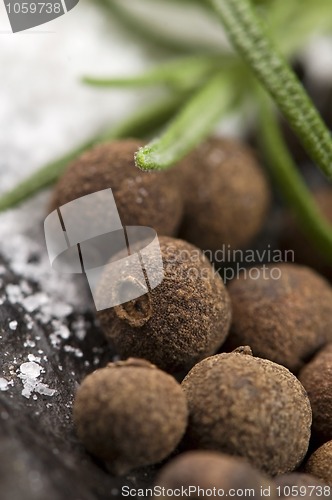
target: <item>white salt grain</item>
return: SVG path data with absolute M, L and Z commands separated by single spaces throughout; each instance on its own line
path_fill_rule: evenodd
M 22 381 L 23 385 L 22 395 L 28 399 L 29 399 L 32 393 L 37 393 L 43 395 L 49 396 L 53 396 L 57 391 L 49 388 L 47 384 L 42 383 L 42 381 L 38 380 L 42 372 L 44 371 L 40 365 L 34 361 L 30 361 L 25 363 L 21 364 L 20 368 L 20 372 L 18 376 Z M 33 355 L 29 355 L 31 360 Z M 33 399 L 36 399 L 35 394 Z
M 40 357 L 37 357 L 32 354 L 30 354 L 28 355 L 28 359 L 31 363 L 32 362 L 40 363 L 41 359 Z
M 64 347 L 64 351 L 68 353 L 73 353 L 77 358 L 81 358 L 83 357 L 83 353 L 79 348 L 75 348 L 75 347 L 69 345 L 65 345 Z
M 17 321 L 13 320 L 14 321 L 10 321 L 9 324 L 9 328 L 14 331 L 17 329 L 18 323 Z
M 8 381 L 4 378 L 0 378 L 0 391 L 7 391 L 8 389 Z
M 38 378 L 41 372 L 41 366 L 35 362 L 31 361 L 32 362 L 27 362 L 22 364 L 20 367 L 21 374 L 31 378 Z
M 49 301 L 49 299 L 45 293 L 41 292 L 38 293 L 33 295 L 31 295 L 23 299 L 22 302 L 23 307 L 29 312 L 32 312 L 41 307 L 41 306 Z

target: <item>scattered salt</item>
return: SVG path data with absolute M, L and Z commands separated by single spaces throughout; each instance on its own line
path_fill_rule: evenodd
M 83 357 L 83 353 L 79 348 L 75 348 L 75 347 L 69 345 L 65 345 L 64 347 L 64 351 L 68 353 L 73 353 L 77 358 L 81 358 Z
M 38 363 L 42 360 L 40 359 L 42 358 L 34 356 L 33 354 L 29 354 L 28 356 L 28 360 L 31 362 L 35 362 Z
M 49 317 L 53 317 L 61 319 L 65 318 L 73 312 L 73 307 L 69 304 L 61 302 L 57 302 L 53 303 L 49 303 L 43 306 L 42 309 L 42 314 L 46 315 Z
M 86 329 L 86 325 L 85 321 L 83 317 L 79 317 L 76 321 L 73 322 L 71 326 L 74 331 L 74 333 L 77 338 L 82 341 L 85 337 L 87 332 Z
M 36 346 L 36 343 L 33 341 L 29 339 L 27 339 L 24 343 L 24 347 L 30 347 L 32 348 Z
M 28 361 L 30 362 L 23 363 L 20 367 L 21 374 L 31 378 L 38 378 L 41 372 L 41 366 L 35 362 L 33 361 Z
M 28 312 L 32 312 L 39 308 L 44 304 L 48 302 L 49 300 L 48 296 L 44 293 L 40 292 L 33 295 L 26 297 L 22 300 L 22 304 L 24 307 Z
M 6 287 L 6 292 L 9 302 L 13 304 L 21 302 L 23 299 L 24 298 L 21 290 L 19 286 L 17 285 L 12 284 L 8 284 Z
M 25 363 L 21 364 L 20 368 L 20 372 L 18 376 L 22 381 L 23 385 L 22 395 L 28 399 L 29 399 L 32 393 L 37 393 L 43 395 L 49 396 L 53 396 L 57 391 L 49 388 L 48 385 L 43 383 L 38 379 L 43 370 L 39 364 L 34 361 L 30 361 Z M 33 399 L 36 399 L 34 395 Z
M 55 327 L 55 331 L 49 335 L 52 346 L 58 348 L 61 344 L 62 340 L 67 340 L 70 336 L 70 331 L 66 325 L 64 325 L 57 321 L 53 321 L 51 326 Z
M 4 378 L 0 378 L 0 391 L 7 391 L 8 389 L 8 381 Z
M 40 383 L 36 385 L 35 391 L 42 395 L 51 396 L 53 396 L 56 392 L 56 390 L 52 389 L 49 388 L 48 385 Z
M 32 292 L 31 286 L 29 285 L 27 281 L 23 280 L 21 280 L 20 283 L 20 287 L 23 293 L 27 294 L 31 294 Z

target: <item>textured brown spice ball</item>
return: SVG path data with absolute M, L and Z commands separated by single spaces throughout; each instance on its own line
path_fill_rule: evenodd
M 280 493 L 279 498 L 293 498 L 292 492 L 298 491 L 298 497 L 303 498 L 307 492 L 309 498 L 310 492 L 315 499 L 314 488 L 318 487 L 317 492 L 321 491 L 320 488 L 324 488 L 327 484 L 325 482 L 309 474 L 301 473 L 293 473 L 279 476 L 275 480 L 275 488 L 280 488 L 280 490 L 276 490 L 278 495 L 279 491 Z M 293 489 L 292 491 L 292 487 L 297 487 Z
M 184 241 L 168 237 L 160 237 L 159 241 L 163 261 L 164 273 L 163 281 L 155 288 L 135 300 L 99 312 L 98 316 L 105 334 L 122 357 L 134 356 L 147 359 L 161 368 L 171 372 L 187 370 L 200 360 L 216 352 L 227 336 L 231 319 L 230 303 L 227 291 L 219 275 L 215 272 L 210 263 L 199 249 Z M 104 296 L 111 293 L 110 289 L 114 284 L 107 271 L 102 276 L 97 295 Z M 152 275 L 157 261 L 152 253 L 149 261 L 145 266 Z M 131 270 L 133 276 L 137 276 L 137 270 L 134 264 Z
M 85 195 L 91 194 L 108 188 L 112 189 L 120 217 L 123 225 L 140 225 L 152 227 L 159 234 L 174 235 L 177 231 L 182 214 L 182 200 L 179 188 L 175 181 L 174 175 L 167 171 L 159 172 L 144 172 L 135 167 L 134 154 L 143 145 L 140 141 L 133 139 L 127 139 L 101 144 L 96 146 L 71 163 L 55 187 L 50 207 L 50 211 Z M 105 217 L 105 213 L 97 213 L 95 217 Z
M 207 492 L 215 488 L 216 494 L 212 495 L 206 494 L 206 496 L 218 497 L 218 490 L 227 493 L 231 491 L 251 490 L 250 498 L 261 498 L 261 488 L 266 489 L 272 484 L 267 477 L 252 467 L 244 459 L 228 456 L 217 452 L 201 451 L 194 451 L 185 453 L 175 458 L 164 467 L 156 478 L 155 485 L 165 489 L 165 494 L 162 498 L 174 498 L 171 491 L 184 489 L 188 491 L 188 497 L 196 499 L 203 497 L 202 491 Z M 271 495 L 268 497 L 273 500 L 277 498 L 271 486 Z M 189 495 L 189 487 L 193 489 Z
M 314 353 L 332 339 L 332 289 L 325 279 L 309 268 L 291 264 L 271 265 L 271 267 L 258 275 L 255 270 L 253 277 L 247 272 L 242 273 L 237 279 L 233 280 L 228 288 L 232 303 L 233 311 L 233 321 L 228 341 L 230 349 L 246 344 L 250 345 L 255 356 L 266 358 L 285 366 L 294 372 L 298 371 Z
M 318 353 L 311 362 L 306 365 L 299 374 L 299 378 L 306 390 L 310 401 L 313 413 L 313 430 L 317 438 L 324 442 L 332 440 L 332 344 L 329 344 Z
M 307 451 L 310 437 L 311 411 L 309 401 L 304 389 L 296 377 L 285 368 L 270 361 L 253 357 L 249 348 L 241 348 L 231 353 L 224 353 L 207 358 L 195 366 L 184 379 L 182 386 L 187 398 L 189 410 L 189 420 L 186 441 L 190 447 L 214 450 L 247 458 L 252 465 L 272 475 L 280 474 L 293 471 L 302 461 Z
M 326 258 L 322 256 L 317 248 L 312 243 L 307 236 L 303 233 L 293 215 L 285 212 L 283 220 L 283 225 L 280 244 L 284 251 L 293 250 L 295 261 L 301 264 L 311 267 L 327 278 L 332 282 L 332 265 L 326 262 Z M 332 187 L 327 187 L 325 188 L 321 188 L 313 192 L 314 199 L 322 213 L 332 225 Z
M 122 475 L 135 468 L 159 462 L 172 453 L 180 441 L 185 431 L 188 416 L 186 400 L 180 386 L 173 377 L 163 372 L 145 360 L 130 359 L 123 362 L 110 363 L 107 367 L 96 371 L 84 379 L 76 394 L 73 416 L 78 435 L 87 449 L 98 458 L 106 462 L 109 470 L 115 474 Z
M 306 465 L 306 472 L 324 481 L 329 485 L 332 486 L 332 441 L 328 441 L 311 455 Z
M 208 140 L 191 153 L 181 164 L 174 169 L 182 180 L 185 197 L 185 214 L 180 236 L 203 249 L 218 250 L 224 245 L 229 245 L 233 248 L 245 247 L 261 230 L 266 218 L 270 202 L 270 192 L 266 178 L 253 152 L 246 146 L 235 140 L 214 137 Z

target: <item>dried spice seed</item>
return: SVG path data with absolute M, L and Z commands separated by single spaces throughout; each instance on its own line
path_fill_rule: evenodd
M 183 381 L 182 386 L 187 398 L 189 410 L 189 421 L 186 439 L 189 447 L 214 450 L 247 458 L 252 465 L 272 475 L 280 474 L 293 471 L 302 461 L 308 449 L 311 423 L 311 410 L 308 398 L 302 385 L 287 369 L 268 360 L 253 357 L 250 348 L 241 348 L 238 352 L 224 353 L 203 360 L 192 369 Z
M 134 156 L 135 152 L 142 145 L 140 141 L 133 139 L 125 139 L 99 145 L 88 151 L 72 163 L 69 166 L 55 187 L 50 207 L 50 211 L 85 195 L 91 194 L 108 188 L 112 189 L 120 216 L 123 225 L 140 225 L 152 227 L 159 234 L 173 235 L 177 231 L 182 213 L 182 203 L 178 188 L 174 180 L 173 174 L 166 172 L 143 172 L 135 167 Z M 95 217 L 105 217 L 105 213 L 96 211 Z
M 326 486 L 326 483 L 309 474 L 301 473 L 292 473 L 279 476 L 275 479 L 275 487 L 278 488 L 276 492 L 280 493 L 279 498 L 293 498 L 293 492 L 298 492 L 300 497 L 302 498 L 305 492 L 313 494 L 313 498 L 315 498 L 314 493 L 315 488 L 318 487 L 317 490 L 318 494 L 321 491 L 320 488 Z M 293 489 L 292 487 L 298 487 Z
M 332 486 L 332 441 L 328 441 L 311 455 L 306 465 L 306 472 L 324 481 L 329 485 Z
M 332 344 L 329 344 L 318 353 L 312 361 L 303 368 L 299 375 L 299 379 L 307 391 L 313 412 L 313 430 L 318 438 L 324 442 L 328 441 L 332 439 Z
M 294 372 L 298 371 L 317 350 L 325 345 L 332 336 L 332 289 L 326 281 L 314 271 L 308 268 L 291 264 L 282 264 L 274 267 L 277 272 L 271 273 L 264 277 L 263 273 L 256 279 L 250 277 L 250 273 L 244 273 L 231 283 L 228 288 L 234 313 L 229 342 L 230 349 L 246 344 L 250 345 L 255 356 L 266 358 L 285 366 Z M 272 277 L 281 275 L 277 280 Z
M 163 372 L 145 360 L 129 359 L 130 360 L 111 363 L 104 368 L 96 371 L 84 379 L 76 395 L 73 415 L 78 435 L 88 450 L 93 454 L 107 463 L 109 470 L 115 474 L 122 475 L 135 468 L 159 462 L 172 453 L 180 441 L 187 425 L 187 407 L 185 397 L 180 386 L 173 377 Z
M 168 490 L 172 491 L 183 488 L 189 492 L 189 487 L 193 488 L 196 487 L 196 491 L 189 496 L 194 499 L 202 498 L 202 494 L 197 493 L 199 487 L 201 491 L 218 490 L 224 490 L 226 493 L 233 490 L 239 491 L 245 488 L 254 492 L 254 496 L 251 492 L 250 497 L 256 499 L 261 498 L 261 490 L 269 488 L 270 482 L 264 475 L 250 466 L 244 459 L 228 456 L 217 452 L 203 451 L 191 451 L 183 454 L 177 457 L 167 464 L 161 471 L 157 477 L 155 484 Z M 277 498 L 271 487 L 271 495 L 268 496 L 272 500 Z M 175 498 L 172 496 L 165 496 L 162 498 Z
M 164 278 L 162 283 L 148 293 L 135 300 L 97 313 L 105 334 L 122 357 L 134 356 L 147 359 L 163 369 L 173 372 L 189 369 L 200 360 L 216 352 L 225 339 L 229 329 L 231 317 L 230 301 L 225 287 L 219 275 L 215 273 L 210 263 L 200 250 L 184 241 L 167 237 L 159 237 L 164 269 Z M 109 292 L 110 282 L 107 269 L 102 277 L 98 292 L 102 297 Z M 150 255 L 147 265 L 151 274 L 156 263 L 154 255 Z M 137 277 L 138 272 L 133 263 L 132 274 Z
M 265 220 L 270 202 L 270 193 L 266 178 L 251 150 L 238 141 L 218 138 L 211 138 L 196 149 L 174 170 L 178 172 L 184 184 L 185 200 L 185 214 L 182 228 L 181 237 L 203 249 L 218 250 L 224 245 L 230 245 L 233 249 L 246 246 L 257 234 L 261 229 Z

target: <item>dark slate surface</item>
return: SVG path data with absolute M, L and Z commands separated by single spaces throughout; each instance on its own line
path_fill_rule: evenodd
M 19 283 L 19 278 L 8 270 L 1 278 L 0 296 L 3 303 L 0 307 L 0 344 L 1 348 L 0 373 L 9 383 L 7 390 L 0 392 L 0 500 L 103 500 L 120 497 L 120 487 L 125 484 L 137 487 L 150 484 L 152 476 L 151 470 L 140 471 L 125 478 L 114 478 L 105 471 L 103 466 L 86 453 L 76 437 L 72 422 L 72 402 L 76 387 L 85 375 L 99 366 L 104 366 L 113 355 L 90 314 L 85 315 L 85 323 L 89 325 L 87 334 L 83 340 L 72 338 L 63 341 L 56 349 L 50 340 L 51 329 L 35 320 L 36 313 L 28 314 L 22 305 L 10 303 L 6 294 L 6 285 Z M 22 395 L 23 383 L 19 376 L 21 364 L 27 362 L 29 354 L 41 359 L 38 364 L 45 370 L 37 379 L 57 392 L 51 396 L 33 392 L 28 399 Z M 83 355 L 77 356 L 73 350 L 65 351 L 67 345 L 82 351 Z M 15 331 L 9 328 L 9 322 L 14 320 L 19 323 Z M 68 327 L 77 319 L 72 313 L 67 320 Z M 6 266 L 6 262 L 0 259 L 0 265 Z M 35 284 L 31 284 L 36 292 Z

